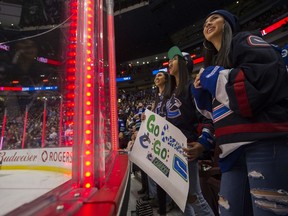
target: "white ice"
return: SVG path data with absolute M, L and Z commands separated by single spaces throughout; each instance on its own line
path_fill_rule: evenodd
M 30 202 L 60 185 L 71 179 L 71 175 L 67 175 L 60 173 L 44 171 L 24 170 L 0 170 L 0 216 L 4 215 L 16 208 L 21 206 L 26 203 Z

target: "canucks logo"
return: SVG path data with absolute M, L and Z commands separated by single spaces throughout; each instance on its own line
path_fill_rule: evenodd
M 175 117 L 181 116 L 181 112 L 180 109 L 179 109 L 182 104 L 180 100 L 173 95 L 173 97 L 168 101 L 166 105 L 168 106 L 166 106 L 167 112 L 167 117 L 170 118 L 177 118 Z
M 172 166 L 173 166 L 174 171 L 179 175 L 187 182 L 188 180 L 188 169 L 187 165 L 181 158 L 176 155 L 174 155 L 173 162 Z
M 149 133 L 145 134 L 145 132 L 143 135 L 139 137 L 139 141 L 142 147 L 144 148 L 148 148 L 148 147 L 151 142 L 151 141 L 149 137 Z

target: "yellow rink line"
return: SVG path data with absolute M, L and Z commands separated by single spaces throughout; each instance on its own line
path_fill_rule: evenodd
M 0 165 L 0 170 L 33 170 L 48 171 L 61 173 L 66 174 L 72 174 L 72 170 L 67 168 L 58 167 L 48 166 L 40 166 L 22 165 L 18 165 L 14 166 L 8 165 Z

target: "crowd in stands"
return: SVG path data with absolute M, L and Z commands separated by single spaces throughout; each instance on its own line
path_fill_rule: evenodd
M 37 97 L 36 91 L 33 93 L 18 93 L 18 95 L 11 95 L 6 97 L 6 101 L 1 101 L 0 120 L 1 124 L 0 126 L 2 130 L 5 108 L 6 106 L 6 123 L 3 132 L 4 136 L 3 137 L 2 149 L 17 149 L 22 148 L 22 144 L 26 106 L 28 111 L 24 148 L 37 148 L 42 146 L 43 123 L 44 103 L 43 97 Z M 128 143 L 133 135 L 140 128 L 140 115 L 146 108 L 150 109 L 152 105 L 155 92 L 153 89 L 152 89 L 128 93 L 121 92 L 118 97 L 122 100 L 118 103 L 119 119 L 119 129 L 120 135 L 119 135 L 121 147 L 126 148 Z M 66 141 L 70 141 L 73 134 L 73 130 L 72 126 L 68 126 L 62 125 L 61 143 L 59 145 L 59 137 L 60 101 L 59 97 L 54 96 L 50 97 L 47 96 L 45 100 L 49 98 L 46 102 L 46 122 L 44 146 L 49 147 L 62 146 L 66 145 Z
M 25 96 L 20 96 L 23 98 L 16 101 L 6 103 L 6 122 L 5 127 L 2 131 L 5 110 L 4 109 L 4 104 L 1 104 L 0 120 L 1 122 L 1 130 L 3 134 L 2 149 L 17 149 L 22 148 L 22 144 L 26 148 L 37 148 L 42 146 L 43 124 L 44 102 L 43 100 L 36 99 L 33 103 L 27 104 L 27 95 Z M 59 98 L 55 98 L 47 100 L 46 105 L 46 117 L 45 115 L 46 122 L 44 142 L 43 145 L 46 147 L 52 147 L 59 146 L 64 145 L 64 134 L 62 134 L 63 138 L 60 145 L 59 144 L 59 117 L 60 115 L 59 110 L 60 102 Z M 27 120 L 25 137 L 25 141 L 23 144 L 23 136 L 25 117 L 26 111 L 27 109 Z
M 163 67 L 163 62 L 168 60 L 153 60 L 148 63 L 144 64 L 140 64 L 140 63 L 136 65 L 128 64 L 124 64 L 119 66 L 117 74 L 117 78 L 118 77 L 132 76 L 132 79 L 135 75 L 139 74 L 144 73 L 147 71 L 151 71 L 156 70 L 162 67 Z
M 118 122 L 119 138 L 120 148 L 125 149 L 130 141 L 132 136 L 135 132 L 139 130 L 141 122 L 141 115 L 146 109 L 151 109 L 154 101 L 155 95 L 154 97 L 155 91 L 152 89 L 145 90 L 139 91 L 135 93 L 131 92 L 130 94 L 128 93 L 121 92 L 119 95 L 121 102 L 118 103 Z

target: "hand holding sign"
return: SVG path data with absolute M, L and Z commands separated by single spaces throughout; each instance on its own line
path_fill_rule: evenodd
M 198 142 L 191 142 L 193 143 L 188 143 L 187 146 L 188 146 L 187 148 L 183 148 L 184 153 L 184 157 L 185 156 L 187 157 L 189 161 L 192 161 L 196 159 L 202 154 L 205 149 L 204 149 L 203 145 L 202 145 Z

